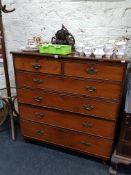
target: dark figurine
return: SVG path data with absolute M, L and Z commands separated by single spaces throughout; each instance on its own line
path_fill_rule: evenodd
M 74 50 L 75 40 L 72 34 L 70 33 L 69 32 L 65 27 L 66 26 L 62 25 L 62 29 L 58 31 L 57 32 L 55 35 L 55 37 L 52 37 L 51 42 L 53 44 L 61 44 L 68 45 L 72 45 L 72 47 Z

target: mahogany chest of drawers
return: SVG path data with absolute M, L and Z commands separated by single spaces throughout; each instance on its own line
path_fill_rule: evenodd
M 110 158 L 112 152 L 117 121 L 120 109 L 125 75 L 127 64 L 117 60 L 107 60 L 91 59 L 68 56 L 59 56 L 58 58 L 52 55 L 43 55 L 36 53 L 13 52 L 13 59 L 16 79 L 17 91 L 20 115 L 20 122 L 22 135 L 26 138 L 35 140 L 55 145 L 73 150 L 105 159 Z

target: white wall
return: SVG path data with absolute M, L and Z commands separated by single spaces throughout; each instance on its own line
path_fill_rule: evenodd
M 9 52 L 13 50 L 18 50 L 27 43 L 27 39 L 35 35 L 41 35 L 43 39 L 50 40 L 57 30 L 61 28 L 61 24 L 64 24 L 75 37 L 76 41 L 81 41 L 85 38 L 91 38 L 94 40 L 109 38 L 114 39 L 118 37 L 125 36 L 131 37 L 131 0 L 4 0 L 1 2 L 8 4 L 8 8 L 15 7 L 16 11 L 10 14 L 3 14 L 3 19 L 5 31 L 7 51 L 8 55 L 9 68 L 11 80 L 11 84 L 14 85 L 14 78 L 12 64 L 12 58 Z M 0 81 L 0 86 L 2 84 Z

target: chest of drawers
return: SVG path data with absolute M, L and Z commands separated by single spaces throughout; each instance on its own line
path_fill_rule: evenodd
M 41 55 L 37 53 L 12 52 L 16 79 L 17 91 L 20 115 L 20 122 L 22 135 L 26 138 L 35 140 L 55 145 L 73 150 L 105 159 L 110 158 L 114 142 L 115 131 L 121 104 L 122 95 L 126 69 L 127 65 L 126 63 L 122 63 L 118 60 L 111 61 L 81 58 L 70 56 L 64 56 L 56 58 L 52 55 Z

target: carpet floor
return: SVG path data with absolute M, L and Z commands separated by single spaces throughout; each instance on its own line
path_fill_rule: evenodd
M 97 160 L 87 156 L 86 157 L 82 155 L 78 155 L 71 152 L 70 153 L 68 152 L 53 148 L 43 144 L 42 145 L 35 143 L 25 142 L 25 141 L 22 137 L 19 131 L 19 129 L 17 129 L 17 139 L 14 143 L 11 139 L 10 130 L 11 129 L 7 128 L 4 130 L 0 131 L 0 175 L 108 175 L 108 171 L 109 169 L 108 165 L 99 160 Z M 131 175 L 131 167 L 127 166 L 120 166 L 119 168 L 118 175 Z

